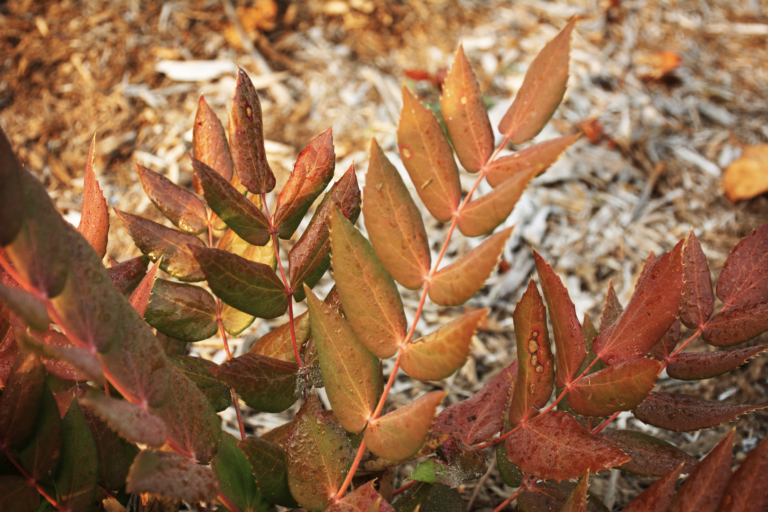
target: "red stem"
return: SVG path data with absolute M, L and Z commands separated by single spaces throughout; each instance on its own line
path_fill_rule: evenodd
M 238 508 L 222 493 L 220 492 L 217 497 L 218 500 L 231 512 L 240 512 Z
M 39 493 L 52 505 L 61 512 L 67 512 L 64 508 L 57 503 L 55 499 L 51 497 L 33 477 L 27 473 L 21 465 L 13 458 L 8 450 L 3 450 L 7 458 L 16 468 L 28 482 L 29 484 L 34 486 Z
M 617 417 L 618 417 L 621 411 L 617 411 L 598 426 L 594 429 L 592 430 L 592 434 L 596 434 L 603 430 L 606 427 Z
M 419 482 L 415 480 L 413 480 L 408 483 L 393 491 L 392 495 L 393 497 L 398 495 L 409 489 Z
M 523 490 L 527 489 L 528 486 L 535 477 L 530 477 L 525 480 L 519 488 L 496 508 L 495 508 L 493 512 L 500 512 L 514 500 L 519 494 Z

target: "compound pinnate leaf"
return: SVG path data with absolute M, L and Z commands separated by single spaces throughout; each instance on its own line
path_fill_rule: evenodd
M 703 327 L 707 322 L 714 308 L 714 299 L 710 274 L 706 258 L 698 241 L 692 229 L 684 246 L 682 255 L 683 261 L 683 283 L 680 319 L 684 325 L 690 328 L 696 328 Z
M 686 432 L 713 427 L 732 420 L 745 413 L 765 407 L 756 405 L 736 405 L 717 402 L 710 402 L 697 397 L 678 394 L 655 392 L 650 395 L 633 411 L 635 416 L 645 423 L 677 432 Z
M 81 404 L 95 413 L 126 439 L 131 442 L 145 444 L 151 447 L 160 447 L 165 443 L 167 432 L 165 425 L 159 417 L 140 405 L 123 400 L 114 399 L 94 390 L 90 390 L 79 400 Z
M 279 236 L 284 239 L 290 239 L 313 202 L 324 190 L 333 177 L 335 166 L 335 156 L 333 144 L 332 128 L 329 129 L 311 141 L 298 157 L 293 171 L 278 197 L 274 217 L 274 222 Z
M 196 195 L 180 187 L 165 177 L 146 168 L 137 163 L 139 179 L 145 192 L 154 205 L 175 225 L 182 231 L 193 234 L 199 234 L 207 229 L 208 223 L 205 205 Z
M 684 241 L 679 241 L 675 248 L 651 264 L 640 277 L 636 289 L 627 306 L 616 321 L 600 333 L 593 343 L 593 350 L 606 364 L 610 365 L 644 356 L 664 334 L 677 317 L 681 298 L 682 280 L 682 247 Z
M 94 439 L 81 411 L 77 400 L 73 399 L 62 421 L 62 432 L 61 453 L 59 461 L 59 467 L 54 482 L 54 486 L 56 490 L 56 500 L 63 509 L 73 512 L 91 511 L 97 486 L 98 472 L 98 464 L 97 451 Z
M 210 368 L 209 371 L 237 391 L 243 400 L 251 407 L 259 411 L 274 413 L 281 412 L 287 409 L 296 402 L 301 393 L 298 383 L 299 376 L 297 364 L 270 358 L 253 352 L 249 352 L 241 356 L 234 358 L 219 366 Z
M 717 296 L 726 304 L 731 307 L 748 306 L 768 301 L 768 224 L 764 224 L 751 232 L 734 247 L 723 266 L 717 285 Z
M 625 452 L 632 460 L 620 466 L 621 470 L 645 476 L 663 476 L 679 467 L 683 473 L 690 474 L 698 464 L 698 460 L 676 447 L 662 440 L 640 432 L 621 430 L 613 430 L 599 434 L 598 437 L 616 446 Z
M 103 258 L 106 254 L 109 228 L 109 216 L 107 204 L 95 175 L 93 167 L 95 144 L 95 135 L 90 147 L 84 174 L 83 199 L 81 214 L 81 219 L 77 230 L 87 239 L 99 256 Z
M 768 302 L 741 305 L 724 308 L 710 319 L 701 335 L 707 343 L 717 346 L 732 346 L 748 340 L 768 330 Z
M 365 200 L 363 204 L 365 223 L 369 238 L 378 258 L 393 278 L 406 288 L 417 289 L 421 287 L 431 267 L 431 258 L 428 239 L 421 215 L 400 174 L 381 149 L 373 137 L 370 144 L 370 158 L 364 190 Z
M 322 512 L 394 512 L 394 509 L 381 496 L 374 487 L 374 480 L 371 480 L 366 483 L 358 487 L 352 492 L 337 502 L 326 507 Z
M 482 288 L 485 281 L 490 275 L 496 265 L 506 243 L 512 232 L 513 226 L 492 235 L 477 247 L 462 256 L 456 261 L 440 269 L 431 279 L 428 292 L 431 300 L 437 304 L 444 306 L 455 306 L 463 303 L 473 296 Z
M 45 369 L 38 356 L 32 353 L 20 351 L 16 357 L 5 385 L 0 401 L 0 450 L 20 446 L 28 439 L 32 432 L 38 415 L 40 403 L 45 389 Z
M 562 507 L 561 512 L 587 512 L 587 493 L 589 486 L 588 484 L 589 480 L 589 471 L 583 476 L 582 476 L 578 484 L 575 488 Z
M 222 250 L 194 247 L 192 250 L 214 294 L 227 304 L 241 311 L 260 318 L 275 318 L 285 313 L 290 298 L 286 293 L 285 286 L 269 265 L 253 262 Z
M 4 185 L 0 190 L 0 246 L 8 245 L 13 241 L 21 228 L 24 221 L 24 209 L 23 190 L 21 182 L 21 175 L 26 172 L 23 168 L 21 163 L 16 156 L 4 131 L 0 128 L 0 161 L 4 162 L 0 167 L 0 182 Z M 18 491 L 23 495 L 27 491 Z
M 673 498 L 678 480 L 683 468 L 682 464 L 675 468 L 654 483 L 639 495 L 622 510 L 622 512 L 665 512 L 668 508 Z
M 27 479 L 20 476 L 8 475 L 0 476 L 0 509 L 5 510 L 21 512 L 32 512 L 36 511 L 41 500 L 41 496 L 32 484 Z
M 731 477 L 722 497 L 718 511 L 727 512 L 759 512 L 768 509 L 768 487 L 765 476 L 768 472 L 768 443 L 764 439 L 747 457 Z
M 430 334 L 422 337 L 408 344 L 404 349 L 401 359 L 402 370 L 411 377 L 422 381 L 439 380 L 448 377 L 465 363 L 469 354 L 471 340 L 479 325 L 485 318 L 489 310 L 483 309 L 465 314 Z
M 625 361 L 580 378 L 569 387 L 568 398 L 568 404 L 574 412 L 587 416 L 607 416 L 615 412 L 633 409 L 647 397 L 654 385 L 661 368 L 661 362 L 646 358 L 642 358 L 634 360 Z
M 567 291 L 560 278 L 538 252 L 534 251 L 535 262 L 541 285 L 549 310 L 553 331 L 553 335 L 556 351 L 556 384 L 558 389 L 562 389 L 575 378 L 586 356 L 586 345 L 574 306 Z
M 24 448 L 18 451 L 18 461 L 30 476 L 37 481 L 47 481 L 54 476 L 59 463 L 62 435 L 62 422 L 57 404 L 50 390 L 46 385 L 40 404 L 40 408 L 32 437 Z
M 733 453 L 733 444 L 734 432 L 732 429 L 715 448 L 699 463 L 696 469 L 687 479 L 673 499 L 668 512 L 715 512 L 730 478 Z
M 288 482 L 286 459 L 285 451 L 262 437 L 248 437 L 238 443 L 239 448 L 243 451 L 253 467 L 253 475 L 258 486 L 265 499 L 270 502 L 288 508 L 297 508 L 298 504 L 291 494 Z
M 154 262 L 162 258 L 160 268 L 171 276 L 183 281 L 200 281 L 204 279 L 204 275 L 189 248 L 190 245 L 204 248 L 204 243 L 198 238 L 190 234 L 180 232 L 140 217 L 116 210 L 118 216 L 124 224 L 137 247 Z
M 317 346 L 320 366 L 328 398 L 341 425 L 350 432 L 358 433 L 364 428 L 376 405 L 379 382 L 379 360 L 359 340 L 351 326 L 330 306 L 321 301 L 307 287 L 306 289 L 312 335 Z
M 499 124 L 499 131 L 503 134 L 514 144 L 519 144 L 533 138 L 542 130 L 560 103 L 564 95 L 569 74 L 570 41 L 575 22 L 574 17 L 557 36 L 544 47 L 531 64 L 527 71 L 522 85 L 518 91 L 513 103 Z
M 180 341 L 193 342 L 206 339 L 216 334 L 218 328 L 216 319 L 217 313 L 215 300 L 205 289 L 192 285 L 157 279 L 154 284 L 149 304 L 144 316 L 148 324 L 164 334 Z
M 536 409 L 543 407 L 549 401 L 554 385 L 554 363 L 548 333 L 546 318 L 546 309 L 534 281 L 531 279 L 525 292 L 517 304 L 513 314 L 514 327 L 519 365 L 515 390 L 509 413 L 509 423 L 515 425 L 530 418 Z
M 472 69 L 460 44 L 456 52 L 453 65 L 447 75 L 442 89 L 441 104 L 443 119 L 459 160 L 468 172 L 475 173 L 485 166 L 493 151 L 494 145 L 494 138 L 482 92 Z
M 270 192 L 274 188 L 276 181 L 273 173 L 267 161 L 264 140 L 262 113 L 259 97 L 248 75 L 242 68 L 238 68 L 237 86 L 229 108 L 229 141 L 234 168 L 241 182 L 250 193 L 259 194 Z
M 219 485 L 220 491 L 241 512 L 260 512 L 270 510 L 269 505 L 264 499 L 253 476 L 254 470 L 250 461 L 239 447 L 235 438 L 227 433 L 223 433 L 221 442 L 215 458 L 210 463 Z
M 438 121 L 430 110 L 426 107 L 404 86 L 402 91 L 403 105 L 397 135 L 401 158 L 424 205 L 435 218 L 442 222 L 449 222 L 459 206 L 461 195 L 458 171 L 450 145 Z
M 133 291 L 137 285 L 142 279 L 145 276 L 148 264 L 148 258 L 141 256 L 118 263 L 107 269 L 110 279 L 114 285 L 121 293 L 126 294 Z
M 487 166 L 486 179 L 491 186 L 496 187 L 515 175 L 523 173 L 531 173 L 535 176 L 549 168 L 562 154 L 565 150 L 579 138 L 580 134 L 572 135 L 544 141 L 503 157 L 496 159 Z
M 11 287 L 0 284 L 0 304 L 5 303 L 13 313 L 27 325 L 37 331 L 44 331 L 48 330 L 50 321 L 45 304 L 35 295 L 20 288 Z
M 218 495 L 218 488 L 215 474 L 210 468 L 196 463 L 185 456 L 177 453 L 157 450 L 142 450 L 135 458 L 128 475 L 126 490 L 132 493 L 152 493 L 193 503 L 203 501 L 211 501 Z
M 149 304 L 150 294 L 155 283 L 155 279 L 159 266 L 159 262 L 157 260 L 149 270 L 136 288 L 131 294 L 129 298 L 129 301 L 139 315 L 143 317 Z
M 213 362 L 199 357 L 175 354 L 167 355 L 168 360 L 178 368 L 188 379 L 194 383 L 207 398 L 217 413 L 227 408 L 231 403 L 231 395 L 229 387 L 210 372 L 210 369 L 220 366 Z
M 680 353 L 669 363 L 666 369 L 669 376 L 681 380 L 687 380 L 708 379 L 728 372 L 740 366 L 750 359 L 767 350 L 768 344 L 736 350 L 704 353 Z
M 586 431 L 570 414 L 560 411 L 550 411 L 549 413 L 538 416 L 526 422 L 521 429 L 510 435 L 505 441 L 508 459 L 515 463 L 526 473 L 545 479 L 559 481 L 577 477 L 588 471 L 594 473 L 627 463 L 631 459 L 619 449 Z
M 398 461 L 404 460 L 417 453 L 422 446 L 433 424 L 437 408 L 447 393 L 443 391 L 433 391 L 394 411 L 369 422 L 363 434 L 364 441 L 372 453 L 387 460 Z
M 286 452 L 286 461 L 290 491 L 299 505 L 313 512 L 322 510 L 330 501 L 331 497 L 338 491 L 353 461 L 355 453 L 344 429 L 332 419 L 322 414 L 321 406 L 318 397 L 313 393 L 303 405 L 293 420 Z
M 379 261 L 370 243 L 336 207 L 332 207 L 330 220 L 331 230 L 331 251 L 334 277 L 339 295 L 344 306 L 345 315 L 360 341 L 372 352 L 379 357 L 386 358 L 393 356 L 406 336 L 407 324 L 401 298 L 395 283 Z
M 194 157 L 201 161 L 218 172 L 226 181 L 231 181 L 234 173 L 233 166 L 225 131 L 220 120 L 207 103 L 204 96 L 200 96 L 193 129 Z M 194 189 L 202 195 L 203 190 L 195 176 L 193 181 Z
M 485 440 L 501 430 L 504 424 L 504 416 L 512 397 L 518 370 L 518 363 L 515 361 L 493 378 L 473 396 L 461 402 L 448 406 L 436 417 L 433 429 L 436 432 L 446 432 L 455 434 L 464 442 L 471 445 Z
M 675 320 L 669 328 L 662 338 L 653 346 L 649 352 L 649 356 L 660 361 L 666 361 L 673 352 L 679 342 L 681 335 L 681 329 L 679 320 Z
M 602 332 L 612 325 L 620 316 L 624 310 L 623 307 L 619 301 L 612 283 L 612 281 L 609 281 L 609 286 L 604 303 L 600 323 L 600 331 Z

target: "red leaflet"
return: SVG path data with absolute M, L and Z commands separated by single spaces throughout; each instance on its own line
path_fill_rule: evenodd
M 589 471 L 580 479 L 578 484 L 563 506 L 560 512 L 587 512 L 587 496 L 589 477 Z
M 624 310 L 616 295 L 612 282 L 613 281 L 609 281 L 609 287 L 606 296 L 600 322 L 600 332 L 604 331 L 617 320 Z
M 660 361 L 666 360 L 676 347 L 680 339 L 681 333 L 679 320 L 676 320 L 669 328 L 662 338 L 662 339 L 653 346 L 649 352 L 649 356 Z
M 768 508 L 768 483 L 765 478 L 768 473 L 768 443 L 764 439 L 747 457 L 731 477 L 723 495 L 718 511 L 727 512 L 762 512 Z
M 647 354 L 651 347 L 660 339 L 677 317 L 681 298 L 682 280 L 682 261 L 681 257 L 683 241 L 679 241 L 675 248 L 649 266 L 640 278 L 635 291 L 626 309 L 613 324 L 601 332 L 594 341 L 593 350 L 608 365 L 637 358 Z
M 683 285 L 680 318 L 684 325 L 693 329 L 703 327 L 709 318 L 714 308 L 714 299 L 710 274 L 706 258 L 692 229 L 683 249 Z
M 549 340 L 546 319 L 546 308 L 534 282 L 531 278 L 527 289 L 516 306 L 513 316 L 519 366 L 516 385 L 512 403 L 509 412 L 509 423 L 515 425 L 532 417 L 536 409 L 540 409 L 549 401 L 554 385 L 554 363 Z
M 768 224 L 764 224 L 751 232 L 734 247 L 723 266 L 717 285 L 717 296 L 726 304 L 732 307 L 749 306 L 768 301 Z
M 668 512 L 714 512 L 717 508 L 719 502 L 731 475 L 731 467 L 733 455 L 733 442 L 734 432 L 732 429 L 725 437 L 699 464 L 695 470 L 684 483 L 674 498 Z
M 560 279 L 547 262 L 534 249 L 534 256 L 537 270 L 544 295 L 548 306 L 553 329 L 553 334 L 556 351 L 556 384 L 558 389 L 564 389 L 578 373 L 580 367 L 586 356 L 586 345 L 576 313 L 574 305 Z
M 205 204 L 194 194 L 180 187 L 165 177 L 136 163 L 137 169 L 141 184 L 147 196 L 158 209 L 175 225 L 184 232 L 195 234 L 201 233 L 207 229 L 208 222 Z
M 106 253 L 109 227 L 109 217 L 107 204 L 93 170 L 93 166 L 95 143 L 95 135 L 91 144 L 85 168 L 83 199 L 81 214 L 81 219 L 78 229 L 94 248 L 102 259 Z
M 152 493 L 184 500 L 189 502 L 210 501 L 214 499 L 218 492 L 216 478 L 212 470 L 208 467 L 200 465 L 181 454 L 157 450 L 143 450 L 136 457 L 131 467 L 127 480 L 127 492 L 144 493 Z
M 705 353 L 680 353 L 667 365 L 667 372 L 670 377 L 683 380 L 707 379 L 730 371 L 745 363 L 746 361 L 768 349 L 768 345 L 752 347 L 737 350 Z
M 165 443 L 167 434 L 166 426 L 159 417 L 140 405 L 123 400 L 119 400 L 108 397 L 102 393 L 91 389 L 83 396 L 78 399 L 81 405 L 91 410 L 110 425 L 113 430 L 119 433 L 131 442 L 145 444 L 151 447 L 160 447 Z
M 233 165 L 225 132 L 220 120 L 206 102 L 205 97 L 201 96 L 198 105 L 193 128 L 194 157 L 214 169 L 227 181 L 232 181 L 233 173 Z M 196 174 L 193 179 L 194 188 L 201 195 L 203 191 Z
M 652 393 L 634 412 L 635 416 L 645 423 L 677 432 L 687 432 L 715 426 L 725 422 L 731 421 L 741 414 L 766 407 L 755 405 L 735 405 L 716 402 L 710 402 L 697 397 L 685 395 L 666 393 Z
M 145 274 L 147 269 L 148 260 L 144 255 L 115 264 L 107 270 L 111 280 L 115 286 L 121 293 L 125 294 L 133 290 L 135 286 L 139 283 Z
M 324 512 L 395 512 L 389 503 L 387 503 L 375 489 L 373 485 L 375 480 L 372 480 L 357 488 L 351 493 L 335 504 L 333 504 L 324 509 Z
M 654 437 L 639 432 L 623 430 L 613 430 L 598 434 L 599 437 L 623 450 L 632 460 L 619 467 L 624 471 L 647 476 L 662 476 L 678 468 L 685 474 L 690 474 L 698 464 L 698 460 L 672 445 Z
M 152 289 L 159 266 L 159 260 L 153 264 L 153 265 L 131 295 L 129 301 L 136 311 L 143 317 L 149 304 L 149 300 Z
M 637 497 L 622 510 L 622 512 L 665 512 L 668 508 L 673 498 L 677 482 L 682 471 L 682 464 L 671 471 L 662 478 L 657 481 Z
M 488 167 L 486 178 L 491 186 L 496 187 L 510 178 L 522 173 L 529 174 L 534 177 L 546 170 L 559 158 L 566 149 L 579 138 L 580 134 L 557 138 L 539 143 L 511 154 L 494 160 Z
M 515 463 L 526 473 L 535 475 L 539 478 L 558 481 L 575 478 L 587 472 L 594 473 L 629 462 L 630 458 L 620 450 L 588 432 L 570 414 L 560 411 L 552 411 L 529 421 L 519 430 L 509 436 L 506 441 L 506 449 L 509 460 Z
M 104 378 L 97 359 L 86 349 L 74 346 L 72 342 L 64 335 L 52 329 L 42 333 L 27 333 L 26 328 L 21 325 L 15 317 L 11 317 L 11 322 L 17 343 L 25 350 L 32 352 L 46 359 L 44 362 L 46 370 L 50 374 L 65 380 L 76 381 L 84 381 L 93 380 L 102 384 Z
M 711 318 L 702 334 L 705 341 L 716 346 L 732 346 L 748 340 L 767 330 L 768 330 L 768 302 L 741 305 L 725 308 Z

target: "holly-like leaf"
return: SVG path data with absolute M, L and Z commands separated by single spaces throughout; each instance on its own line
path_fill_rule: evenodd
M 130 295 L 129 301 L 139 315 L 143 317 L 149 304 L 150 294 L 155 283 L 155 279 L 159 265 L 159 260 L 152 265 L 152 266 L 136 288 Z
M 106 254 L 109 228 L 109 216 L 107 204 L 95 175 L 93 168 L 95 144 L 95 135 L 91 143 L 84 174 L 83 197 L 81 212 L 81 219 L 77 230 L 87 239 L 99 256 L 103 258 Z
M 204 243 L 198 238 L 190 234 L 180 232 L 148 220 L 119 210 L 114 210 L 124 224 L 137 247 L 154 262 L 161 258 L 160 268 L 171 276 L 183 281 L 200 281 L 204 279 L 204 275 L 190 250 L 190 246 L 204 247 Z
M 11 369 L 6 385 L 0 398 L 0 449 L 13 448 L 24 444 L 31 435 L 38 416 L 40 403 L 45 389 L 45 369 L 38 356 L 29 352 L 19 352 Z
M 587 512 L 587 493 L 589 486 L 588 484 L 589 480 L 589 470 L 580 480 L 578 484 L 566 501 L 562 507 L 561 512 Z
M 37 490 L 27 479 L 20 476 L 8 475 L 2 475 L 0 478 L 0 509 L 5 510 L 21 512 L 34 512 L 38 507 L 41 497 Z M 6 213 L 0 211 L 0 215 Z
M 55 474 L 59 462 L 62 438 L 62 422 L 57 404 L 50 390 L 46 385 L 40 403 L 40 408 L 32 437 L 24 448 L 19 451 L 18 460 L 28 474 L 36 481 L 46 481 L 51 479 Z
M 297 508 L 298 504 L 291 494 L 288 482 L 286 459 L 285 451 L 262 437 L 248 437 L 238 443 L 239 448 L 245 453 L 253 469 L 253 476 L 264 498 L 271 503 L 290 508 Z
M 516 386 L 509 412 L 509 423 L 515 425 L 532 417 L 536 409 L 542 408 L 549 401 L 554 385 L 554 363 L 548 333 L 546 318 L 546 309 L 534 281 L 531 279 L 525 292 L 515 308 L 513 315 L 518 361 L 520 365 L 518 369 Z
M 623 307 L 619 301 L 612 283 L 612 281 L 609 281 L 609 285 L 604 304 L 601 316 L 600 327 L 601 332 L 605 330 L 613 324 L 620 317 L 624 310 Z
M 137 169 L 140 182 L 145 192 L 154 205 L 176 226 L 182 231 L 193 234 L 199 234 L 207 229 L 208 222 L 205 204 L 194 194 L 182 188 L 163 176 L 137 163 Z
M 559 34 L 543 48 L 528 68 L 522 85 L 518 91 L 513 103 L 499 124 L 499 131 L 503 134 L 515 145 L 531 139 L 541 131 L 559 105 L 564 95 L 569 74 L 570 40 L 576 19 L 574 17 Z
M 126 489 L 129 493 L 152 493 L 193 503 L 203 501 L 211 501 L 218 495 L 218 488 L 215 474 L 210 468 L 196 463 L 185 456 L 177 453 L 157 450 L 142 450 L 134 460 L 129 472 Z
M 299 376 L 297 364 L 271 358 L 250 352 L 232 359 L 217 367 L 212 367 L 208 370 L 228 385 L 236 390 L 243 400 L 251 407 L 259 411 L 275 413 L 284 411 L 296 402 L 301 393 L 298 383 Z
M 241 311 L 260 318 L 276 318 L 285 313 L 290 299 L 285 290 L 285 286 L 269 265 L 249 261 L 239 256 L 221 250 L 193 247 L 192 251 L 206 277 L 208 284 L 216 296 L 229 305 Z
M 768 224 L 764 224 L 751 232 L 734 247 L 723 266 L 717 285 L 717 295 L 727 306 L 734 307 L 748 306 L 768 302 Z
M 475 173 L 485 166 L 493 151 L 494 145 L 494 138 L 480 86 L 460 44 L 456 52 L 453 65 L 447 75 L 442 89 L 441 108 L 446 127 L 459 160 L 468 172 Z
M 565 287 L 560 279 L 547 262 L 534 249 L 534 256 L 537 270 L 542 288 L 549 310 L 556 352 L 556 384 L 558 389 L 562 389 L 576 377 L 586 356 L 586 345 L 574 306 Z
M 624 508 L 622 512 L 665 512 L 668 508 L 674 496 L 676 484 L 683 469 L 683 465 L 681 464 L 655 482 L 638 496 Z
M 470 398 L 446 408 L 436 417 L 433 429 L 436 432 L 446 432 L 455 434 L 464 442 L 471 445 L 485 440 L 502 429 L 504 422 L 504 416 L 511 400 L 518 371 L 518 363 L 516 361 L 505 368 L 482 388 Z
M 732 429 L 717 446 L 699 463 L 696 469 L 687 479 L 673 499 L 668 511 L 673 512 L 715 512 L 731 475 L 731 467 L 733 455 L 733 441 L 734 433 Z
M 260 512 L 268 510 L 269 506 L 265 501 L 253 477 L 254 469 L 245 454 L 239 447 L 235 438 L 227 433 L 223 433 L 221 442 L 215 458 L 210 462 L 219 484 L 220 492 L 241 512 Z
M 324 133 L 313 139 L 298 157 L 293 171 L 278 197 L 274 217 L 274 221 L 278 236 L 284 239 L 290 239 L 313 202 L 324 190 L 333 177 L 335 166 L 335 158 L 332 133 L 332 128 L 328 128 Z
M 649 352 L 649 356 L 660 361 L 666 361 L 673 352 L 679 341 L 681 336 L 680 323 L 677 319 L 669 328 L 662 338 L 653 346 Z
M 546 512 L 555 510 L 560 511 L 573 493 L 577 489 L 577 484 L 567 481 L 557 483 L 548 481 L 542 481 L 531 485 L 519 494 L 517 501 L 520 512 Z M 594 495 L 588 495 L 587 499 L 586 508 L 586 512 L 610 512 L 608 508 Z
M 192 285 L 157 279 L 154 284 L 149 305 L 144 315 L 146 322 L 162 333 L 180 341 L 193 342 L 207 339 L 216 334 L 218 327 L 216 319 L 217 312 L 215 299 L 205 289 Z
M 683 241 L 679 241 L 675 248 L 657 260 L 641 275 L 635 291 L 626 308 L 615 322 L 600 333 L 593 343 L 593 350 L 606 364 L 610 365 L 644 356 L 650 349 L 664 334 L 677 317 L 681 296 L 682 282 L 682 251 Z
M 134 457 L 139 451 L 138 447 L 125 441 L 103 420 L 91 410 L 84 408 L 82 412 L 85 420 L 91 432 L 95 443 L 98 463 L 98 482 L 107 489 L 122 489 L 125 485 L 127 476 Z
M 661 363 L 653 359 L 641 358 L 635 360 L 625 361 L 580 378 L 569 387 L 568 398 L 568 404 L 574 412 L 586 416 L 607 416 L 615 412 L 631 410 L 638 406 L 649 394 L 654 385 L 661 368 Z
M 0 303 L 5 303 L 13 313 L 27 325 L 38 331 L 46 331 L 49 327 L 50 321 L 45 304 L 35 295 L 20 288 L 11 287 L 0 284 Z
M 667 372 L 669 376 L 677 379 L 686 380 L 708 379 L 728 372 L 740 366 L 750 359 L 767 350 L 768 344 L 736 350 L 704 353 L 680 353 L 667 365 Z
M 295 300 L 299 302 L 305 299 L 305 295 L 302 284 L 306 284 L 311 290 L 330 266 L 330 217 L 333 204 L 337 206 L 347 218 L 354 224 L 359 216 L 361 210 L 360 205 L 360 192 L 353 164 L 338 181 L 334 184 L 318 206 L 306 229 L 291 249 L 289 253 L 289 277 Z
M 359 340 L 351 326 L 330 306 L 321 301 L 307 287 L 306 290 L 312 334 L 318 349 L 318 357 L 327 395 L 341 425 L 349 432 L 358 433 L 364 428 L 377 403 L 379 380 L 379 360 Z
M 229 141 L 234 168 L 241 182 L 250 193 L 257 194 L 264 194 L 273 190 L 276 182 L 274 175 L 267 161 L 264 140 L 262 113 L 259 97 L 248 75 L 242 68 L 238 67 L 238 72 L 236 88 L 229 108 Z
M 303 405 L 293 420 L 286 455 L 289 489 L 299 505 L 312 512 L 319 511 L 329 503 L 331 497 L 339 490 L 354 459 L 354 451 L 345 431 L 338 423 L 321 413 L 321 406 L 318 397 L 313 393 Z
M 199 182 L 203 189 L 206 201 L 219 218 L 235 233 L 246 242 L 258 246 L 263 246 L 270 240 L 269 225 L 269 220 L 257 205 L 247 198 L 217 172 L 199 160 L 192 158 L 192 164 Z
M 756 405 L 736 405 L 717 402 L 710 402 L 697 397 L 670 393 L 655 392 L 650 395 L 633 411 L 635 416 L 645 423 L 677 432 L 686 432 L 713 427 L 732 420 L 745 413 L 765 407 Z
M 732 346 L 748 340 L 768 330 L 768 302 L 761 303 L 732 306 L 723 309 L 709 320 L 701 335 L 707 343 L 717 346 Z
M 85 407 L 91 410 L 108 423 L 112 429 L 116 431 L 129 441 L 137 443 L 145 444 L 151 447 L 160 447 L 165 443 L 167 432 L 165 425 L 159 417 L 140 405 L 123 400 L 114 399 L 94 390 L 90 390 L 78 400 Z
M 462 256 L 457 260 L 439 270 L 431 279 L 428 293 L 431 300 L 437 304 L 444 306 L 456 306 L 463 303 L 473 296 L 481 289 L 495 267 L 507 241 L 511 235 L 513 226 L 492 235 L 475 248 Z
M 374 480 L 370 480 L 357 488 L 339 501 L 326 507 L 322 512 L 395 512 L 390 504 L 386 502 L 374 487 Z
M 624 430 L 605 431 L 597 436 L 625 452 L 632 460 L 620 466 L 621 470 L 645 476 L 664 476 L 682 465 L 681 473 L 690 474 L 698 464 L 698 460 L 676 447 L 662 440 L 640 432 Z
M 131 293 L 144 277 L 148 266 L 148 258 L 141 256 L 118 263 L 107 269 L 110 279 L 114 285 L 121 293 L 126 294 Z
M 92 380 L 98 383 L 104 383 L 104 377 L 98 359 L 86 349 L 74 346 L 68 338 L 59 332 L 52 330 L 42 333 L 37 333 L 33 336 L 25 332 L 17 330 L 17 342 L 24 349 L 46 359 L 45 364 L 46 371 L 52 375 L 69 381 L 83 381 Z
M 692 229 L 683 248 L 683 283 L 680 319 L 684 325 L 690 328 L 696 328 L 703 327 L 706 323 L 714 309 L 714 299 L 710 274 L 706 258 L 699 243 Z
M 395 283 L 379 261 L 370 243 L 334 205 L 331 212 L 331 249 L 334 277 L 339 295 L 344 306 L 345 315 L 360 341 L 372 352 L 379 357 L 388 358 L 397 353 L 399 346 L 405 338 L 407 323 L 401 298 Z
M 722 497 L 718 511 L 727 512 L 759 512 L 768 509 L 768 482 L 766 482 L 766 474 L 768 474 L 768 443 L 764 439 L 747 457 L 731 477 Z
M 398 171 L 386 156 L 373 137 L 370 144 L 370 158 L 364 190 L 365 200 L 363 204 L 364 219 L 369 239 L 379 259 L 392 277 L 403 286 L 410 289 L 420 289 L 431 267 L 431 258 L 428 239 L 421 215 Z
M 0 167 L 0 183 L 4 183 L 0 190 L 0 246 L 6 246 L 12 242 L 20 230 L 24 221 L 24 209 L 23 190 L 21 180 L 21 176 L 26 172 L 23 168 L 21 163 L 15 154 L 4 131 L 0 127 L 0 159 L 3 163 Z M 20 496 L 29 493 L 25 490 L 19 490 Z
M 56 500 L 61 507 L 72 512 L 84 512 L 91 511 L 97 486 L 98 472 L 98 463 L 96 447 L 93 437 L 81 411 L 77 400 L 72 400 L 68 410 L 62 421 L 62 432 L 61 453 L 59 461 L 59 467 L 54 482 L 54 486 L 56 490 Z
M 459 317 L 437 330 L 410 343 L 404 348 L 401 358 L 401 368 L 411 377 L 422 381 L 439 380 L 448 377 L 465 363 L 469 354 L 471 341 L 478 326 L 485 318 L 489 310 L 483 309 L 470 312 Z
M 546 414 L 538 416 L 526 422 L 521 429 L 510 435 L 505 441 L 508 459 L 518 465 L 525 473 L 544 479 L 559 481 L 577 477 L 588 471 L 595 473 L 629 462 L 630 458 L 617 448 L 586 431 L 571 415 L 561 411 L 551 411 Z
M 449 222 L 459 206 L 461 195 L 458 171 L 450 145 L 438 121 L 430 110 L 422 104 L 416 96 L 404 86 L 402 91 L 403 105 L 397 135 L 401 158 L 424 205 L 435 218 L 442 222 Z
M 225 132 L 221 122 L 205 100 L 203 95 L 199 100 L 193 127 L 193 134 L 194 154 L 195 158 L 201 161 L 218 172 L 226 181 L 231 181 L 234 173 L 232 160 Z M 198 181 L 196 176 L 194 176 L 193 184 L 196 191 L 202 195 L 203 190 Z
M 216 412 L 219 412 L 227 408 L 231 403 L 231 395 L 229 387 L 211 373 L 210 369 L 218 367 L 216 363 L 198 357 L 182 355 L 168 355 L 168 360 L 184 373 L 184 375 L 197 386 L 210 402 Z
M 506 156 L 494 160 L 487 167 L 486 178 L 491 187 L 496 187 L 519 174 L 529 174 L 535 176 L 543 172 L 556 162 L 566 149 L 578 139 L 580 134 L 556 138 L 544 141 L 533 145 Z
M 437 407 L 442 401 L 447 393 L 443 391 L 434 391 L 424 395 L 396 410 L 369 422 L 363 434 L 364 441 L 371 452 L 380 457 L 394 461 L 402 461 L 417 453 L 422 446 L 433 424 Z

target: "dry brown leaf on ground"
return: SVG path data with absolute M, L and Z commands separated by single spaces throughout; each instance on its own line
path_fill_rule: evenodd
M 729 199 L 733 202 L 754 197 L 768 191 L 768 143 L 754 146 L 745 146 L 741 157 L 734 161 L 726 170 L 722 184 L 724 190 Z
M 643 53 L 638 55 L 635 59 L 635 63 L 638 67 L 635 74 L 640 78 L 646 80 L 658 80 L 669 74 L 679 66 L 682 60 L 679 54 L 673 51 L 660 51 L 652 53 Z

